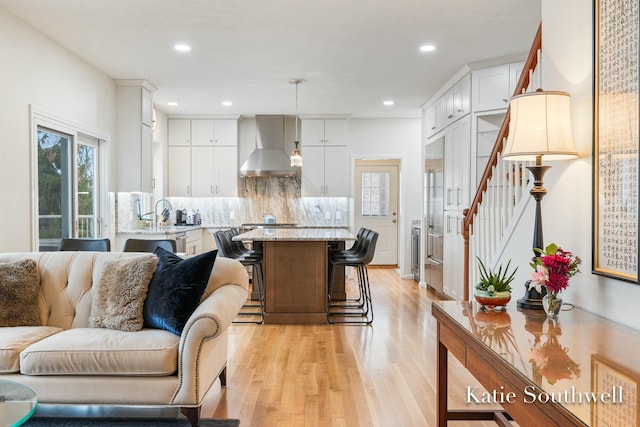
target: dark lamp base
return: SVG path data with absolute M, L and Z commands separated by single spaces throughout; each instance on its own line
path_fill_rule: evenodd
M 540 293 L 533 287 L 529 288 L 530 280 L 524 284 L 526 290 L 523 298 L 517 300 L 517 307 L 520 308 L 535 310 L 543 310 L 542 302 L 542 298 L 546 293 L 546 289 L 542 287 L 542 293 Z
M 526 299 L 522 298 L 524 299 L 518 299 L 517 302 L 517 307 L 520 308 L 535 310 L 543 310 L 542 304 L 542 300 L 530 300 Z

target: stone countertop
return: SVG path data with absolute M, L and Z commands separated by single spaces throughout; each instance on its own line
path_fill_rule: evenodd
M 171 226 L 156 228 L 154 228 L 119 230 L 116 234 L 129 235 L 167 235 L 194 230 L 198 230 L 202 229 L 209 230 L 220 230 L 234 228 L 242 228 L 242 225 L 219 225 L 201 224 L 203 225 L 189 226 Z M 304 229 L 311 230 L 315 229 L 330 230 L 344 230 L 348 231 L 350 227 L 346 226 L 297 225 L 292 227 L 282 227 L 282 229 Z M 261 226 L 256 226 L 256 229 L 261 229 L 268 228 L 268 225 Z
M 167 235 L 190 231 L 195 230 L 200 230 L 204 228 L 211 228 L 201 225 L 195 226 L 170 226 L 155 228 L 136 229 L 124 230 L 120 230 L 116 233 L 127 235 Z
M 234 237 L 233 240 L 238 241 L 351 241 L 356 240 L 355 236 L 346 230 L 339 228 L 257 228 Z

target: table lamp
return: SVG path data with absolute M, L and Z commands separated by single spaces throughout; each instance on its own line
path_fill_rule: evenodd
M 572 134 L 571 121 L 570 95 L 565 92 L 539 90 L 514 96 L 510 103 L 510 118 L 509 131 L 505 147 L 502 154 L 503 160 L 526 161 L 535 160 L 535 165 L 527 167 L 534 179 L 534 184 L 530 192 L 536 203 L 535 221 L 533 239 L 534 257 L 540 257 L 535 248 L 544 249 L 542 225 L 541 201 L 547 192 L 543 185 L 543 177 L 550 166 L 541 165 L 543 160 L 559 160 L 575 158 L 578 154 Z M 518 308 L 535 309 L 542 309 L 541 299 L 547 291 L 543 287 L 542 294 L 529 287 L 527 281 L 525 297 L 517 301 Z

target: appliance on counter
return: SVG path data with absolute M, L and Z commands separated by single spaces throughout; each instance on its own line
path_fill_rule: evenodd
M 176 212 L 176 220 L 175 225 L 178 226 L 182 226 L 187 225 L 188 214 L 186 209 L 177 209 Z
M 439 292 L 443 292 L 443 255 L 444 233 L 444 138 L 440 138 L 425 147 L 425 166 L 424 179 L 425 201 L 425 230 L 426 235 L 425 244 L 425 280 L 428 286 Z

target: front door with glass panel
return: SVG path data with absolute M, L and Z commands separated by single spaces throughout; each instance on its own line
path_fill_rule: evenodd
M 38 251 L 56 250 L 61 239 L 70 237 L 87 238 L 99 238 L 98 172 L 97 174 L 99 140 L 81 134 L 76 138 L 72 135 L 39 126 L 37 131 L 38 209 Z
M 355 220 L 356 230 L 362 227 L 372 229 L 379 233 L 376 248 L 375 255 L 371 264 L 378 265 L 398 265 L 398 182 L 399 164 L 387 164 L 380 161 L 356 161 L 355 170 Z

